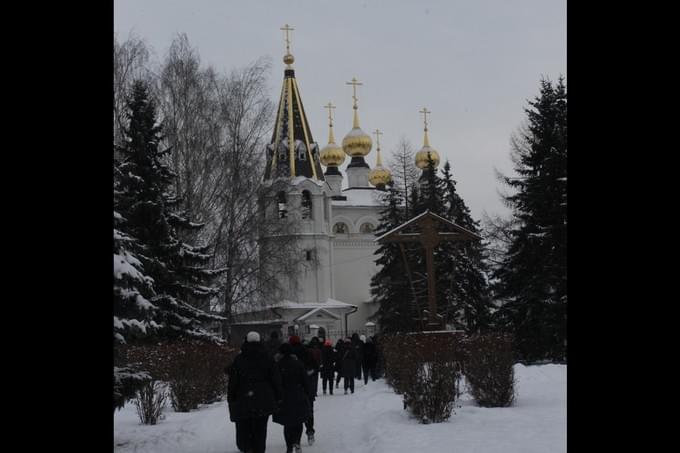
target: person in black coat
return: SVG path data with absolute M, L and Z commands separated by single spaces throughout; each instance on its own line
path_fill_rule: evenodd
M 290 337 L 289 342 L 291 345 L 293 353 L 303 364 L 308 377 L 309 385 L 309 398 L 311 410 L 309 418 L 304 422 L 309 445 L 313 444 L 315 440 L 314 415 L 314 403 L 316 396 L 314 390 L 312 379 L 317 376 L 318 366 L 312 355 L 302 343 L 300 337 L 296 335 Z
M 370 374 L 372 380 L 375 381 L 376 379 L 376 374 L 377 352 L 374 344 L 371 338 L 372 337 L 368 337 L 365 342 L 363 346 L 363 357 L 362 368 L 364 376 L 364 382 L 366 386 Z
M 308 396 L 310 392 L 308 376 L 303 364 L 292 352 L 291 344 L 282 344 L 279 350 L 281 357 L 277 364 L 282 379 L 283 389 L 283 401 L 279 411 L 275 412 L 273 418 L 274 422 L 284 426 L 284 436 L 288 453 L 300 452 L 300 440 L 302 435 L 303 423 L 309 419 L 311 408 Z
M 323 394 L 325 395 L 327 391 L 327 385 L 331 396 L 333 393 L 333 389 L 335 372 L 336 362 L 336 352 L 332 346 L 331 340 L 326 340 L 322 349 L 321 350 L 321 373 Z
M 230 419 L 236 426 L 236 443 L 240 451 L 251 453 L 264 453 L 266 444 L 267 424 L 269 416 L 274 412 L 278 404 L 283 398 L 281 378 L 274 361 L 264 349 L 257 332 L 249 332 L 243 345 L 241 353 L 236 356 L 232 364 L 225 370 L 229 376 L 227 390 L 227 397 Z
M 351 345 L 354 350 L 355 357 L 357 365 L 355 371 L 355 378 L 361 380 L 362 376 L 362 370 L 361 365 L 363 361 L 363 343 L 357 333 L 353 333 L 351 337 Z
M 335 385 L 336 389 L 339 388 L 339 383 L 343 375 L 342 372 L 342 359 L 344 352 L 346 346 L 342 339 L 338 339 L 335 349 L 336 351 L 336 368 L 337 376 Z
M 351 343 L 348 339 L 346 342 L 348 345 L 344 349 L 343 355 L 341 360 L 342 364 L 342 373 L 344 380 L 344 392 L 346 395 L 349 388 L 353 394 L 354 392 L 354 381 L 356 374 L 357 362 L 356 349 L 352 347 Z

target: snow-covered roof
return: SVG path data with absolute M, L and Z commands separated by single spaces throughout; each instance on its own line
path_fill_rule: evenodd
M 277 324 L 281 324 L 285 322 L 284 320 L 280 319 L 271 319 L 267 320 L 261 320 L 249 321 L 237 322 L 233 322 L 232 325 L 246 325 Z
M 383 239 L 396 233 L 404 229 L 410 225 L 418 222 L 422 218 L 426 216 L 430 216 L 451 227 L 458 233 L 462 233 L 469 238 L 482 239 L 479 235 L 456 224 L 428 210 L 387 232 L 374 240 L 375 242 L 379 242 Z
M 328 298 L 325 302 L 306 302 L 302 303 L 285 300 L 279 303 L 270 306 L 269 308 L 276 308 L 299 309 L 312 309 L 316 308 L 333 309 L 343 309 L 355 308 L 358 306 L 351 304 L 345 303 L 334 299 Z
M 347 197 L 347 200 L 332 200 L 332 206 L 382 206 L 380 197 L 384 192 L 378 190 L 372 187 L 368 188 L 354 188 L 346 189 L 341 192 L 342 195 Z

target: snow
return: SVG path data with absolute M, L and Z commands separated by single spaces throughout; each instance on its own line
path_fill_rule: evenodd
M 413 453 L 417 452 L 440 453 L 566 453 L 566 365 L 553 364 L 529 366 L 518 364 L 514 368 L 517 385 L 516 403 L 510 408 L 478 408 L 468 394 L 463 394 L 449 421 L 443 423 L 424 425 L 411 418 L 402 408 L 402 399 L 380 380 L 363 385 L 363 381 L 355 381 L 355 395 L 343 395 L 342 386 L 331 396 L 321 395 L 321 382 L 315 406 L 316 443 L 307 447 L 304 433 L 302 449 L 304 453 Z M 167 407 L 164 413 L 165 418 L 156 425 L 146 426 L 140 424 L 133 404 L 129 403 L 114 415 L 114 443 L 116 452 L 175 453 L 237 453 L 234 424 L 229 422 L 226 402 L 218 402 L 189 413 L 176 413 Z M 267 452 L 277 453 L 285 451 L 282 426 L 272 422 L 270 417 L 267 439 Z

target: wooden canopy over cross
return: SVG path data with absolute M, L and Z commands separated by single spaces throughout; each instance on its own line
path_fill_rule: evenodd
M 455 241 L 482 240 L 481 236 L 433 213 L 428 210 L 374 240 L 380 244 L 394 242 L 402 243 L 407 242 L 420 242 L 425 249 L 428 280 L 428 305 L 429 309 L 428 316 L 427 330 L 438 330 L 442 329 L 442 323 L 437 314 L 437 307 L 435 285 L 435 269 L 433 255 L 433 251 L 440 242 Z

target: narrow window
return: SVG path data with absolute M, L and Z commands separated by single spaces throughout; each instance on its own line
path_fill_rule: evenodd
M 283 219 L 287 217 L 287 203 L 286 196 L 285 192 L 281 191 L 277 194 L 278 212 L 279 216 L 280 217 L 278 218 Z
M 311 193 L 305 189 L 302 193 L 302 219 L 312 219 L 312 206 Z
M 312 251 L 310 250 L 306 250 L 306 259 L 307 261 L 311 261 L 312 259 Z

